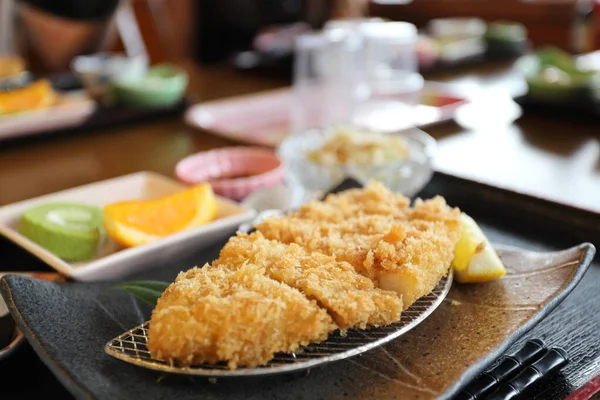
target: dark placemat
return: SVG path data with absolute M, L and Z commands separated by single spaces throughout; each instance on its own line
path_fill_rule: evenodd
M 37 327 L 28 335 L 37 351 L 60 378 L 78 397 L 113 398 L 235 398 L 277 399 L 412 398 L 417 394 L 420 398 L 433 398 L 440 394 L 450 378 L 461 385 L 467 383 L 502 354 L 515 338 L 542 337 L 550 346 L 561 345 L 573 359 L 562 373 L 537 388 L 529 398 L 543 399 L 564 397 L 594 369 L 600 369 L 599 339 L 596 329 L 600 322 L 600 295 L 595 284 L 600 277 L 600 266 L 594 264 L 572 294 L 528 335 L 521 336 L 539 320 L 527 323 L 543 303 L 560 293 L 547 312 L 571 289 L 568 283 L 573 278 L 577 281 L 585 269 L 577 269 L 576 265 L 567 263 L 548 270 L 522 271 L 523 277 L 469 287 L 456 285 L 445 303 L 422 324 L 395 342 L 356 358 L 313 370 L 307 375 L 291 375 L 268 379 L 210 382 L 173 377 L 156 384 L 157 374 L 113 359 L 103 353 L 102 347 L 106 341 L 148 317 L 149 308 L 139 304 L 126 294 L 105 291 L 112 284 L 57 284 L 14 277 L 3 280 L 3 295 L 18 302 L 23 318 L 22 327 Z M 594 215 L 440 174 L 436 174 L 423 193 L 423 198 L 442 193 L 452 203 L 474 216 L 493 242 L 535 251 L 550 251 L 567 248 L 587 240 L 597 241 L 600 218 Z M 180 270 L 216 257 L 219 247 L 183 260 L 175 260 L 168 266 L 160 266 L 133 278 L 170 279 Z M 0 390 L 19 390 L 10 363 L 20 361 L 18 353 L 1 366 L 9 384 Z M 41 386 L 38 393 L 51 393 Z M 513 335 L 524 322 L 525 328 Z

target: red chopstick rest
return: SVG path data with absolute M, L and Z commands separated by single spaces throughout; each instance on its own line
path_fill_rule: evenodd
M 591 397 L 597 394 L 600 395 L 600 374 L 590 380 L 583 386 L 568 396 L 565 400 L 590 400 L 596 397 Z

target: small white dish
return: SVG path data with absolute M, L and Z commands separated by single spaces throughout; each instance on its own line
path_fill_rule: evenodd
M 348 162 L 335 162 L 331 164 L 317 163 L 310 160 L 307 154 L 323 147 L 329 138 L 336 134 L 339 128 L 334 126 L 325 128 L 308 130 L 298 134 L 288 135 L 277 148 L 277 152 L 284 166 L 286 173 L 285 182 L 291 190 L 291 208 L 295 209 L 305 202 L 321 196 L 349 177 L 364 185 L 373 180 L 379 181 L 393 191 L 411 197 L 417 194 L 429 181 L 434 172 L 433 163 L 437 147 L 437 143 L 435 139 L 423 131 L 416 128 L 387 133 L 385 135 L 397 137 L 405 142 L 407 149 L 407 155 L 401 158 L 378 162 L 362 162 L 358 163 Z M 369 133 L 377 131 L 365 130 L 358 128 L 357 132 Z
M 94 260 L 83 262 L 68 262 L 56 256 L 19 233 L 18 226 L 22 213 L 29 207 L 52 201 L 62 201 L 79 202 L 102 207 L 109 203 L 126 200 L 138 200 L 162 197 L 188 188 L 175 180 L 150 172 L 140 172 L 78 187 L 5 206 L 0 208 L 0 233 L 37 257 L 65 276 L 77 281 L 93 281 L 113 279 L 125 276 L 142 269 L 199 251 L 229 236 L 242 224 L 252 219 L 257 212 L 253 209 L 245 207 L 231 200 L 217 196 L 218 212 L 215 220 L 199 227 L 174 234 L 144 245 L 122 249 L 114 242 L 110 240 L 100 249 L 97 256 Z
M 457 17 L 455 18 L 439 18 L 430 20 L 427 26 L 428 33 L 435 37 L 459 37 L 463 38 L 470 37 L 482 37 L 486 31 L 487 25 L 485 21 L 479 18 L 463 17 Z
M 255 209 L 257 213 L 268 210 L 280 210 L 284 211 L 289 209 L 292 205 L 291 200 L 291 193 L 288 187 L 283 184 L 272 186 L 272 187 L 260 189 L 247 196 L 241 203 L 243 205 L 249 208 Z
M 101 101 L 107 102 L 111 101 L 110 96 L 110 83 L 119 79 L 134 79 L 143 76 L 147 71 L 149 67 L 148 57 L 143 54 L 132 56 L 116 53 L 104 52 L 78 56 L 74 58 L 71 64 L 71 68 L 80 78 L 84 87 L 90 96 Z

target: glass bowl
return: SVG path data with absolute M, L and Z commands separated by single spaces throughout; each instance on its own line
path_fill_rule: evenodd
M 398 136 L 404 140 L 408 151 L 406 156 L 400 159 L 369 164 L 363 163 L 338 163 L 325 165 L 312 161 L 307 157 L 309 152 L 319 149 L 331 135 L 336 132 L 336 128 L 326 128 L 309 130 L 301 133 L 291 134 L 282 141 L 277 149 L 277 153 L 283 163 L 285 171 L 285 180 L 291 191 L 292 197 L 292 208 L 296 208 L 303 203 L 319 196 L 348 178 L 354 179 L 364 185 L 373 180 L 382 182 L 386 187 L 395 192 L 400 193 L 408 197 L 414 197 L 429 181 L 433 173 L 433 160 L 436 147 L 436 140 L 420 129 L 414 128 L 385 134 Z

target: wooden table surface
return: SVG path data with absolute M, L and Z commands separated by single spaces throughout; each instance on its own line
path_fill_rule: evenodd
M 462 108 L 457 116 L 458 123 L 448 123 L 425 129 L 440 142 L 435 167 L 441 171 L 600 212 L 600 124 L 535 115 L 520 115 L 520 109 L 508 97 L 510 92 L 516 93 L 523 89 L 521 80 L 513 73 L 509 64 L 494 64 L 460 69 L 441 74 L 429 75 L 427 79 L 448 82 L 475 100 L 472 105 Z M 174 165 L 181 158 L 196 151 L 235 144 L 230 141 L 187 127 L 180 116 L 162 120 L 97 131 L 55 136 L 46 136 L 0 144 L 0 206 L 9 203 L 71 187 L 141 170 L 149 170 L 172 175 Z M 190 90 L 197 101 L 204 101 L 284 86 L 288 84 L 284 79 L 242 74 L 224 67 L 189 68 L 193 69 Z

